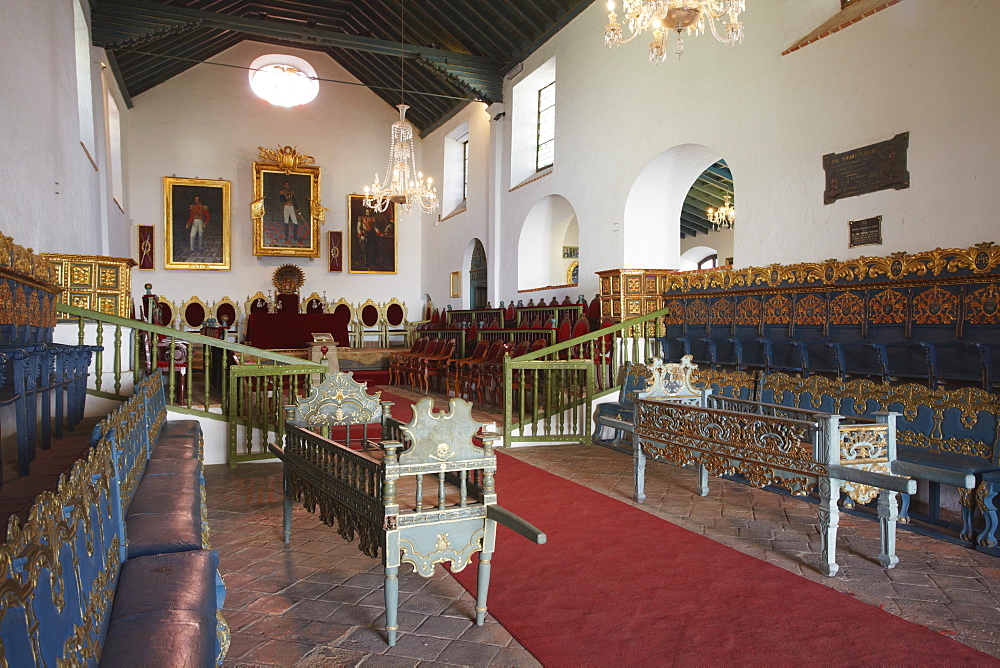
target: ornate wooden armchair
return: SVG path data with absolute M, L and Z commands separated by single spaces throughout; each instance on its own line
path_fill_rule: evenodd
M 366 335 L 373 334 L 377 343 L 381 343 L 381 331 L 380 327 L 381 319 L 381 312 L 376 302 L 369 298 L 355 310 L 356 320 L 355 343 L 354 347 L 360 348 L 365 347 Z
M 177 315 L 177 311 L 176 307 L 171 301 L 166 299 L 161 296 L 157 300 L 156 304 L 157 308 L 157 317 L 154 324 L 172 328 L 175 326 L 175 322 Z
M 259 291 L 246 301 L 244 310 L 248 315 L 253 314 L 262 314 L 272 312 L 271 306 L 267 297 L 260 291 Z
M 348 339 L 348 345 L 354 346 L 357 326 L 354 306 L 343 298 L 340 298 L 334 303 L 330 305 L 330 313 L 347 323 Z
M 319 294 L 314 291 L 300 304 L 300 309 L 303 314 L 322 314 L 326 312 L 326 302 Z
M 231 299 L 226 295 L 214 305 L 213 316 L 220 326 L 227 329 L 227 337 L 232 337 L 234 341 L 239 341 L 239 328 L 240 310 L 236 302 Z
M 276 312 L 290 314 L 294 314 L 299 312 L 299 294 L 292 292 L 278 293 L 275 296 L 275 304 Z
M 382 305 L 380 309 L 382 333 L 382 347 L 389 347 L 393 336 L 402 337 L 402 344 L 408 344 L 411 338 L 407 318 L 407 307 L 394 296 L 390 301 Z

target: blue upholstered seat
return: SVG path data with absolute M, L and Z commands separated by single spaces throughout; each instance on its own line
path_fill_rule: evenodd
M 122 566 L 100 662 L 101 666 L 214 666 L 217 654 L 216 611 L 222 607 L 217 580 L 218 557 L 214 551 L 198 550 L 171 554 L 153 555 L 129 559 Z

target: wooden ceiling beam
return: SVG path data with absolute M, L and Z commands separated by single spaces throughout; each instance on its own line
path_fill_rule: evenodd
M 172 5 L 162 5 L 146 0 L 115 0 L 107 4 L 127 8 L 153 16 L 200 21 L 203 26 L 244 33 L 250 35 L 280 39 L 317 46 L 335 47 L 397 56 L 401 49 L 409 57 L 423 56 L 434 61 L 489 66 L 496 66 L 489 59 L 473 55 L 407 44 L 402 45 L 390 41 L 340 33 L 306 26 L 286 24 L 198 10 Z

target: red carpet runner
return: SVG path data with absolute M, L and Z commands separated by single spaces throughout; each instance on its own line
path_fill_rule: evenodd
M 491 614 L 545 666 L 715 666 L 730 665 L 807 666 L 867 666 L 947 664 L 980 665 L 998 663 L 995 659 L 939 634 L 670 523 L 631 506 L 500 453 L 497 480 L 499 503 L 547 532 L 548 544 L 538 546 L 500 526 L 494 558 L 488 605 Z M 454 575 L 465 588 L 475 593 L 476 566 Z

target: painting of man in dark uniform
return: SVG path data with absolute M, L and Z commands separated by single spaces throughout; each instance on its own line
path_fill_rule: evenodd
M 310 215 L 311 176 L 307 174 L 284 174 L 280 172 L 263 172 L 264 212 L 263 220 L 264 244 L 270 247 L 297 248 L 307 248 L 311 246 L 312 221 Z
M 349 271 L 353 273 L 396 273 L 396 241 L 394 204 L 384 212 L 377 212 L 363 206 L 363 196 L 352 194 L 349 198 L 349 246 L 350 250 Z

